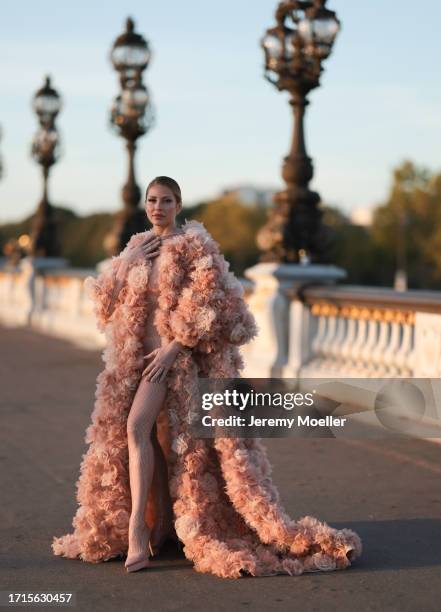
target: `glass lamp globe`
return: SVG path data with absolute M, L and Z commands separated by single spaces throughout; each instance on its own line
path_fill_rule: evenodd
M 320 9 L 315 16 L 307 16 L 299 22 L 298 29 L 301 36 L 305 44 L 305 52 L 310 55 L 314 55 L 322 59 L 326 58 L 330 55 L 335 38 L 340 28 L 339 22 L 333 13 L 325 9 Z
M 130 75 L 130 71 L 141 71 L 146 68 L 150 60 L 151 55 L 148 43 L 142 36 L 134 32 L 134 21 L 128 17 L 126 24 L 126 31 L 116 39 L 110 54 L 111 60 L 115 69 L 121 72 Z
M 264 49 L 265 55 L 266 68 L 270 70 L 276 70 L 282 57 L 283 47 L 282 43 L 280 39 L 277 31 L 273 29 L 274 30 L 268 30 L 264 37 L 263 37 L 261 41 L 261 45 Z
M 45 83 L 43 87 L 37 91 L 33 99 L 32 104 L 34 110 L 40 118 L 53 119 L 58 114 L 61 109 L 62 103 L 59 94 L 51 86 L 51 82 L 50 77 L 46 77 Z
M 149 97 L 147 89 L 144 85 L 138 85 L 133 88 L 124 89 L 121 95 L 121 100 L 124 110 L 123 112 L 127 112 L 128 109 L 131 113 L 135 112 L 141 115 L 143 114 L 147 105 L 149 101 Z

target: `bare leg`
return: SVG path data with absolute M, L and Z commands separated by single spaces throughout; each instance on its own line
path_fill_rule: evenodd
M 127 434 L 129 457 L 129 470 L 132 507 L 129 525 L 129 548 L 126 566 L 134 559 L 146 555 L 149 537 L 149 532 L 145 520 L 146 505 L 154 471 L 154 451 L 151 436 L 153 426 L 163 404 L 167 389 L 166 382 L 150 382 L 144 375 L 141 379 L 132 404 L 127 421 Z

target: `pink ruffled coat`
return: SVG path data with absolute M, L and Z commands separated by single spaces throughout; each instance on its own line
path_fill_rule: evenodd
M 258 335 L 255 321 L 244 299 L 242 287 L 202 223 L 192 220 L 184 224 L 185 233 L 163 242 L 159 267 L 159 299 L 154 321 L 160 336 L 170 341 L 175 337 L 187 347 L 180 351 L 168 375 L 168 389 L 164 407 L 157 420 L 158 437 L 167 458 L 176 532 L 184 545 L 184 552 L 196 570 L 227 578 L 239 578 L 246 572 L 255 576 L 281 574 L 298 575 L 308 571 L 344 569 L 362 553 L 360 537 L 350 529 L 337 530 L 309 515 L 295 521 L 286 514 L 271 478 L 271 467 L 260 439 L 194 439 L 189 434 L 188 417 L 197 407 L 197 377 L 237 378 L 244 366 L 239 347 Z M 107 344 L 103 352 L 104 369 L 98 376 L 92 420 L 86 432 L 87 452 L 83 455 L 77 487 L 78 508 L 73 519 L 73 532 L 53 539 L 52 547 L 54 554 L 95 563 L 126 555 L 128 546 L 128 525 L 131 507 L 126 428 L 127 417 L 143 368 L 142 338 L 147 314 L 145 298 L 151 264 L 148 260 L 132 263 L 115 309 L 109 320 L 105 315 L 112 291 L 119 256 L 112 258 L 97 278 L 87 277 L 85 287 L 93 301 L 98 328 L 106 334 Z M 147 234 L 143 231 L 131 237 L 129 245 L 138 244 Z M 149 518 L 153 506 L 149 497 Z

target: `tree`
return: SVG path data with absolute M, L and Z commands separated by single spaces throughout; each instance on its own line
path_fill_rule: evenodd
M 426 167 L 417 166 L 408 159 L 393 171 L 393 179 L 389 196 L 385 204 L 377 208 L 374 215 L 371 233 L 374 246 L 384 253 L 383 266 L 392 280 L 396 269 L 401 268 L 407 271 L 409 288 L 439 288 L 441 281 L 441 257 L 439 250 L 441 243 L 441 175 L 432 175 Z
M 266 219 L 266 211 L 262 207 L 245 205 L 238 200 L 227 197 L 211 201 L 193 217 L 204 223 L 207 229 L 219 244 L 222 251 L 226 258 L 230 263 L 232 270 L 239 275 L 243 274 L 244 269 L 256 263 L 259 252 L 255 240 L 258 229 L 263 225 Z

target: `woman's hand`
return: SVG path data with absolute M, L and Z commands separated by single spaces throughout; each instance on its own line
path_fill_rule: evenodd
M 153 359 L 143 371 L 141 376 L 146 376 L 147 380 L 154 382 L 162 382 L 165 378 L 170 368 L 173 364 L 181 346 L 179 343 L 172 341 L 166 346 L 156 348 L 143 358 L 146 359 L 153 357 Z
M 142 242 L 136 246 L 129 248 L 126 255 L 128 262 L 136 261 L 139 258 L 148 259 L 152 259 L 158 255 L 159 255 L 159 248 L 161 244 L 161 240 L 160 237 L 156 236 L 152 233 L 142 240 Z
M 150 234 L 138 245 L 134 247 L 129 247 L 124 255 L 120 260 L 116 275 L 115 284 L 113 290 L 111 299 L 107 308 L 106 316 L 110 317 L 114 310 L 118 296 L 124 284 L 130 264 L 139 258 L 148 259 L 152 259 L 159 255 L 159 248 L 161 241 L 159 237 L 152 234 Z

